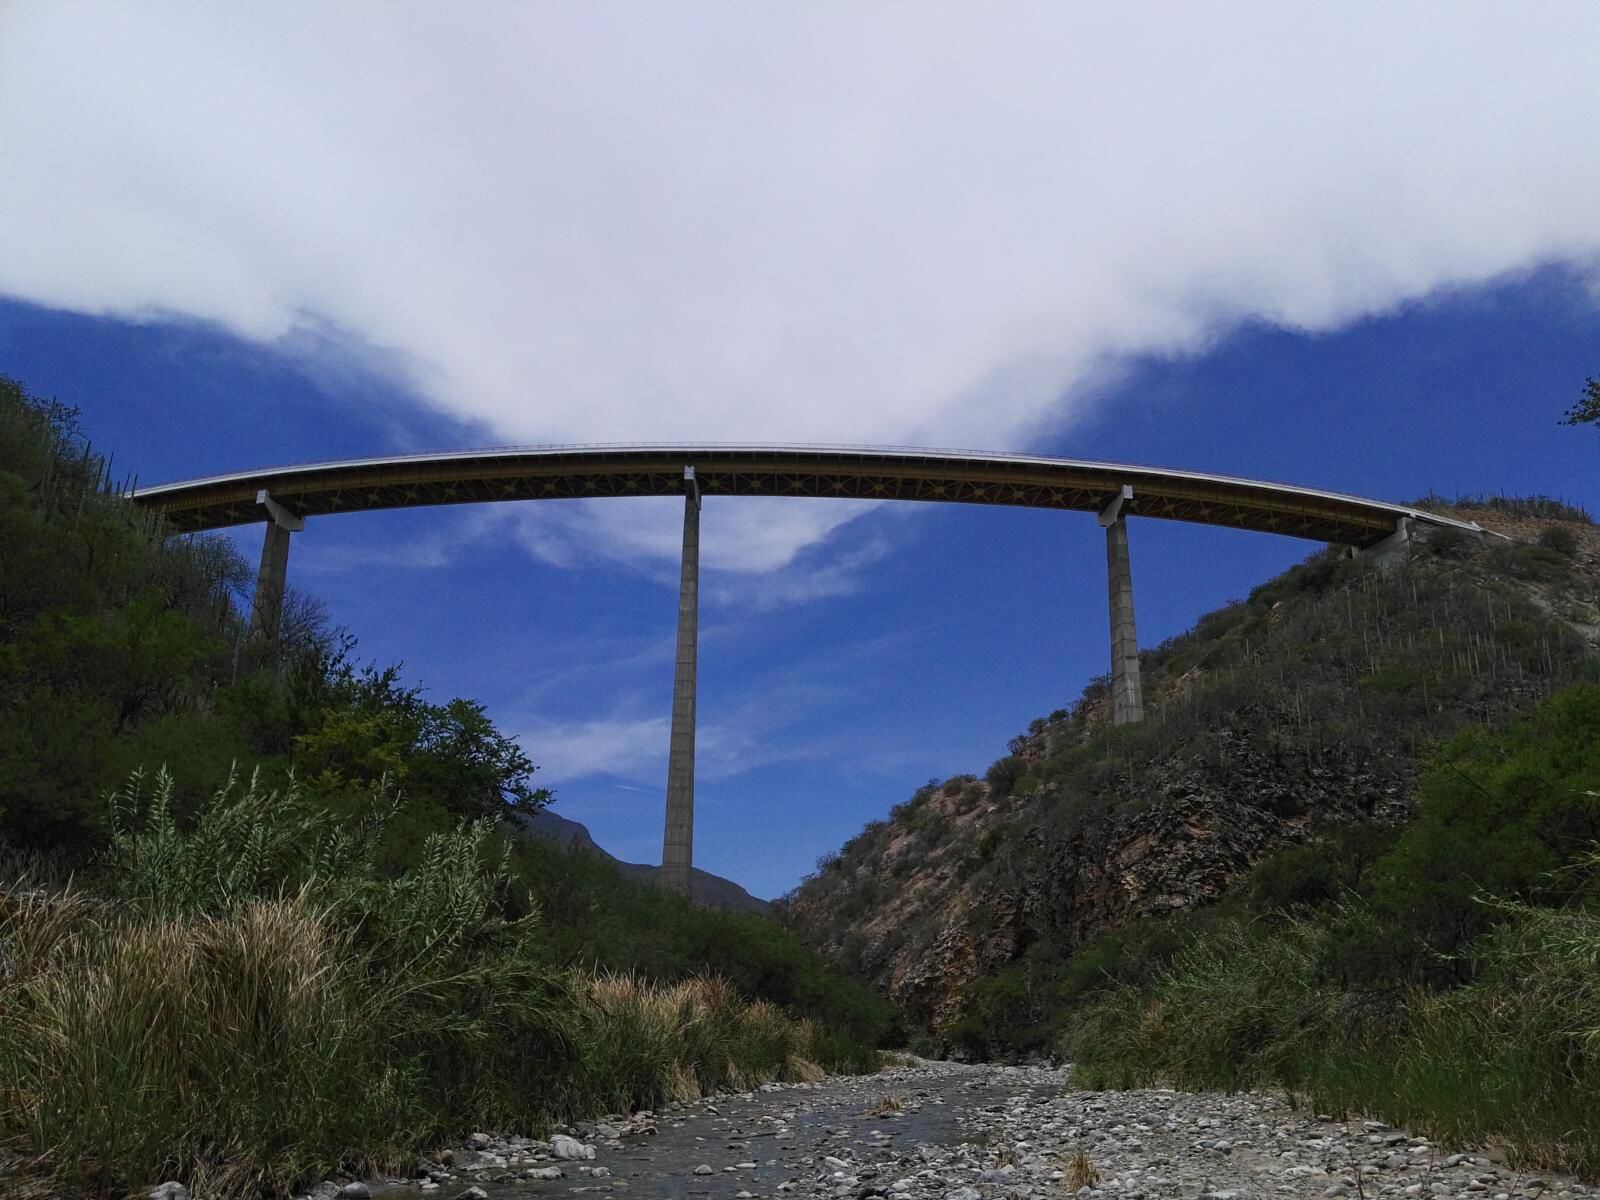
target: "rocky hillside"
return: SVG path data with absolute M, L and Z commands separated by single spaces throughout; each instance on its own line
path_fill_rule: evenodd
M 1140 726 L 1110 727 L 1105 678 L 1094 680 L 1073 706 L 1034 722 L 984 774 L 931 783 L 848 843 L 782 903 L 783 914 L 803 938 L 841 960 L 937 1031 L 956 1019 L 967 986 L 1038 950 L 1059 959 L 1094 936 L 1141 916 L 1189 909 L 1216 898 L 1261 858 L 1330 823 L 1398 824 L 1408 819 L 1418 767 L 1429 746 L 1471 722 L 1501 723 L 1572 680 L 1600 675 L 1600 534 L 1587 515 L 1554 502 L 1493 500 L 1452 506 L 1453 513 L 1508 535 L 1510 540 L 1437 535 L 1388 572 L 1329 549 L 1198 622 L 1193 630 L 1141 655 L 1148 715 Z

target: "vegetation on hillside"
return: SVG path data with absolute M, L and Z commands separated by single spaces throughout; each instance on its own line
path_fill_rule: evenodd
M 1587 514 L 1555 500 L 1476 497 L 1439 505 L 1513 530 L 1511 540 L 1437 534 L 1415 546 L 1402 569 L 1385 571 L 1327 550 L 1142 655 L 1149 717 L 1139 726 L 1110 726 L 1104 680 L 1094 681 L 1077 704 L 1034 723 L 985 774 L 930 783 L 831 857 L 784 905 L 801 934 L 911 1005 L 926 1045 L 984 1059 L 1048 1055 L 1076 1061 L 1080 1080 L 1097 1087 L 1170 1082 L 1193 1087 L 1285 1086 L 1325 1110 L 1384 1116 L 1454 1141 L 1499 1140 L 1520 1162 L 1600 1173 L 1600 1015 L 1594 981 L 1600 954 L 1600 538 Z
M 1092 1086 L 1131 1086 L 1161 1079 L 1192 1087 L 1284 1086 L 1326 1111 L 1375 1114 L 1457 1143 L 1502 1142 L 1519 1164 L 1600 1173 L 1600 685 L 1564 691 L 1506 732 L 1471 731 L 1439 750 L 1422 781 L 1418 818 L 1378 854 L 1359 831 L 1344 831 L 1268 858 L 1227 902 L 1183 922 L 1143 922 L 1089 945 L 1074 960 L 1077 968 L 1035 1012 L 1024 1049 L 1053 1050 L 1075 1061 L 1080 1079 Z M 974 996 L 973 1027 L 1004 1028 L 1003 989 L 990 987 Z
M 431 703 L 392 668 L 358 667 L 351 639 L 331 629 L 314 602 L 291 595 L 284 637 L 272 644 L 246 638 L 248 592 L 254 574 L 225 538 L 214 536 L 166 538 L 159 522 L 126 502 L 69 408 L 30 397 L 17 385 L 0 377 L 0 634 L 0 836 L 13 844 L 86 863 L 104 845 L 107 832 L 99 797 L 140 765 L 183 764 L 177 806 L 188 810 L 221 785 L 238 764 L 249 764 L 279 786 L 292 768 L 320 804 L 347 811 L 382 779 L 408 794 L 414 836 L 430 821 L 468 819 L 546 803 L 548 794 L 532 786 L 533 765 L 472 700 Z
M 958 894 L 976 926 L 988 922 L 981 951 L 1007 952 L 1051 976 L 1100 928 L 1139 915 L 1145 893 L 1107 865 L 1163 832 L 1164 815 L 1186 808 L 1221 823 L 1203 845 L 1221 856 L 1193 879 L 1167 880 L 1166 887 L 1196 887 L 1184 906 L 1206 901 L 1263 853 L 1327 823 L 1393 825 L 1408 818 L 1420 765 L 1431 747 L 1480 722 L 1497 727 L 1562 687 L 1600 674 L 1581 628 L 1600 629 L 1593 579 L 1600 571 L 1588 515 L 1553 500 L 1474 500 L 1536 527 L 1537 539 L 1490 542 L 1444 533 L 1418 546 L 1407 569 L 1390 572 L 1328 549 L 1199 621 L 1191 630 L 1141 654 L 1148 715 L 1140 725 L 1110 726 L 1105 678 L 1093 680 L 1075 705 L 1036 721 L 984 775 L 931 783 L 830 856 L 786 904 L 799 930 L 863 976 L 885 982 L 942 936 Z M 992 934 L 1008 919 L 1017 929 L 1002 947 Z M 899 891 L 911 877 L 939 884 Z M 1170 894 L 1148 902 L 1171 909 Z
M 601 857 L 503 833 L 506 815 L 545 804 L 530 758 L 471 701 L 432 702 L 392 669 L 357 664 L 353 643 L 299 597 L 276 644 L 250 640 L 243 610 L 252 573 L 223 538 L 173 538 L 125 501 L 69 411 L 0 379 L 0 1040 L 0 1172 L 10 1151 L 33 1178 L 110 1194 L 175 1177 L 214 1197 L 286 1193 L 333 1172 L 404 1160 L 475 1127 L 523 1128 L 825 1069 L 871 1069 L 894 1026 L 891 1008 L 765 918 L 708 912 L 629 880 Z

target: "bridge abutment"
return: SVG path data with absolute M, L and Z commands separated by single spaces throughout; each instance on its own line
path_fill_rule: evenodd
M 273 499 L 266 490 L 257 493 L 257 503 L 267 511 L 267 520 L 263 546 L 252 603 L 250 633 L 252 637 L 271 641 L 278 637 L 286 588 L 287 565 L 291 533 L 304 529 L 304 521 Z
M 1111 687 L 1113 724 L 1119 725 L 1140 721 L 1144 716 L 1132 584 L 1130 555 L 1124 505 L 1132 496 L 1132 487 L 1125 485 L 1120 494 L 1100 513 L 1099 522 L 1107 531 L 1108 588 L 1111 642 Z
M 1382 571 L 1389 572 L 1396 570 L 1409 560 L 1412 542 L 1415 536 L 1414 529 L 1415 522 L 1409 518 L 1402 518 L 1396 522 L 1395 532 L 1382 540 L 1358 552 L 1362 556 L 1370 560 Z
M 697 663 L 699 527 L 701 498 L 692 466 L 684 472 L 685 498 L 679 604 L 661 879 L 662 886 L 687 896 L 691 894 L 696 724 L 696 687 Z

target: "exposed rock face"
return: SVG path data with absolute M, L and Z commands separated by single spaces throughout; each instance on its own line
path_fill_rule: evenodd
M 927 788 L 867 829 L 782 903 L 784 916 L 806 940 L 845 962 L 937 1031 L 958 1016 L 966 987 L 1042 943 L 1065 952 L 1136 917 L 1185 910 L 1216 899 L 1262 858 L 1332 823 L 1399 825 L 1411 816 L 1415 781 L 1428 746 L 1468 724 L 1507 720 L 1571 679 L 1600 649 L 1600 531 L 1581 519 L 1557 519 L 1577 537 L 1577 550 L 1556 557 L 1532 544 L 1455 545 L 1420 551 L 1408 567 L 1390 576 L 1324 556 L 1256 590 L 1251 599 L 1202 619 L 1194 631 L 1142 656 L 1150 715 L 1143 726 L 1110 729 L 1103 680 L 1090 685 L 1079 704 L 1031 727 L 983 782 L 968 775 Z M 1463 515 L 1536 539 L 1551 517 L 1472 509 Z
M 897 835 L 879 855 L 861 864 L 854 886 L 831 888 L 826 870 L 789 901 L 788 917 L 810 937 L 837 926 L 833 909 L 873 878 L 902 881 L 900 894 L 885 899 L 855 930 L 857 943 L 823 942 L 832 953 L 845 957 L 915 1016 L 940 1029 L 958 1014 L 965 985 L 1015 959 L 1035 937 L 1075 946 L 1136 917 L 1186 909 L 1216 898 L 1264 856 L 1303 838 L 1315 822 L 1374 820 L 1395 824 L 1408 818 L 1416 761 L 1406 752 L 1374 760 L 1291 762 L 1261 751 L 1248 733 L 1220 730 L 1219 737 L 1230 753 L 1220 764 L 1177 755 L 1154 771 L 1160 791 L 1145 805 L 1116 810 L 1061 829 L 1042 819 L 1054 798 L 1049 793 L 996 801 L 981 781 L 959 782 L 926 798 L 928 809 L 951 817 L 951 841 L 932 852 L 912 836 Z M 993 848 L 983 869 L 972 869 L 970 853 L 988 839 Z

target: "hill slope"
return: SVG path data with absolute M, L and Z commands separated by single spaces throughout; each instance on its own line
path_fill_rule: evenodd
M 931 783 L 855 838 L 782 903 L 785 917 L 805 940 L 840 959 L 935 1031 L 950 1027 L 971 984 L 1030 954 L 1062 959 L 1097 935 L 1142 916 L 1186 910 L 1213 900 L 1265 856 L 1332 825 L 1397 826 L 1412 815 L 1414 785 L 1428 748 L 1470 723 L 1500 724 L 1593 669 L 1600 640 L 1600 533 L 1584 514 L 1547 500 L 1454 505 L 1454 513 L 1513 536 L 1511 542 L 1435 538 L 1393 572 L 1326 551 L 1199 621 L 1193 630 L 1141 655 L 1149 717 L 1139 726 L 1111 728 L 1104 679 L 1094 680 L 1074 706 L 1035 723 L 985 775 Z
M 522 828 L 532 835 L 550 840 L 564 846 L 596 854 L 615 865 L 629 877 L 653 883 L 660 870 L 659 866 L 626 862 L 612 856 L 595 842 L 586 826 L 546 809 L 517 818 Z M 736 913 L 768 914 L 771 910 L 769 902 L 754 896 L 736 882 L 696 868 L 693 872 L 693 896 L 696 903 L 705 907 Z

